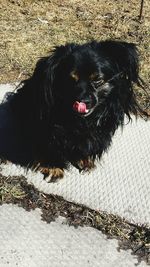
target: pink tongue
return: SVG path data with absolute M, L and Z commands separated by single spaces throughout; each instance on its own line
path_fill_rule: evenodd
M 88 111 L 86 107 L 86 104 L 85 103 L 76 101 L 73 105 L 73 109 L 78 112 L 81 113 L 87 113 Z

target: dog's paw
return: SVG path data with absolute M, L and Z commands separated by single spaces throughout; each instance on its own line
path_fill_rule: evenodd
M 56 182 L 64 177 L 64 170 L 59 168 L 52 168 L 42 167 L 41 166 L 40 171 L 44 176 L 44 181 L 45 179 L 48 183 L 50 182 L 54 182 L 52 183 Z
M 81 160 L 75 163 L 74 166 L 79 169 L 80 172 L 89 172 L 93 169 L 95 168 L 95 164 L 93 160 L 89 158 L 90 159 Z
M 41 162 L 37 162 L 37 161 L 33 163 L 32 162 L 31 170 L 35 172 L 38 171 L 40 171 L 44 176 L 44 181 L 45 179 L 48 183 L 53 182 L 53 183 L 56 182 L 64 177 L 64 170 L 62 168 L 50 167 L 45 167 Z

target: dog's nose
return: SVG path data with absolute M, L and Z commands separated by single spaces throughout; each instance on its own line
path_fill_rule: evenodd
M 81 99 L 81 102 L 85 103 L 88 108 L 92 108 L 91 107 L 93 104 L 93 99 L 91 95 L 87 96 L 85 96 L 85 97 Z
M 90 95 L 88 96 L 87 96 L 81 100 L 85 103 L 86 104 L 87 104 L 91 103 L 92 99 L 92 96 Z
M 92 100 L 93 99 L 92 94 L 88 93 L 90 94 L 86 94 L 84 95 L 82 100 L 84 100 L 86 104 L 90 103 Z

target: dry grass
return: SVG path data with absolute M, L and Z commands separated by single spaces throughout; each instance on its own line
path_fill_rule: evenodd
M 134 0 L 130 1 L 114 0 L 47 0 L 0 0 L 0 18 L 1 23 L 0 28 L 0 51 L 1 61 L 0 65 L 1 73 L 0 83 L 5 82 L 11 82 L 25 77 L 31 73 L 38 58 L 48 53 L 53 46 L 63 44 L 67 42 L 77 42 L 82 43 L 94 39 L 103 40 L 108 38 L 126 40 L 130 42 L 135 42 L 138 46 L 141 53 L 141 73 L 144 79 L 148 82 L 150 79 L 149 75 L 150 71 L 148 56 L 148 47 L 150 32 L 150 25 L 148 16 L 150 13 L 148 0 L 144 1 L 143 19 L 140 23 L 138 20 L 140 9 L 140 1 Z
M 124 40 L 136 43 L 139 49 L 141 56 L 141 76 L 148 85 L 150 81 L 149 50 L 150 34 L 150 10 L 148 0 L 144 0 L 143 20 L 139 21 L 140 7 L 141 0 L 128 0 L 124 1 L 120 0 L 46 0 L 0 0 L 0 54 L 1 58 L 0 67 L 1 74 L 0 83 L 12 82 L 21 80 L 27 77 L 31 74 L 34 68 L 36 61 L 41 57 L 48 54 L 54 46 L 71 42 L 76 42 L 83 43 L 95 39 L 99 40 L 112 39 Z M 142 106 L 147 107 L 147 111 L 150 112 L 149 104 L 150 102 L 146 94 L 141 89 L 137 89 L 137 94 Z

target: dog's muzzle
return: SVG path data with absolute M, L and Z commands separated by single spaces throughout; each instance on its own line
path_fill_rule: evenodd
M 80 115 L 84 116 L 85 117 L 91 114 L 94 110 L 98 103 L 98 101 L 96 97 L 94 101 L 90 101 L 90 102 L 85 100 L 79 101 L 75 101 L 73 105 L 73 110 Z

